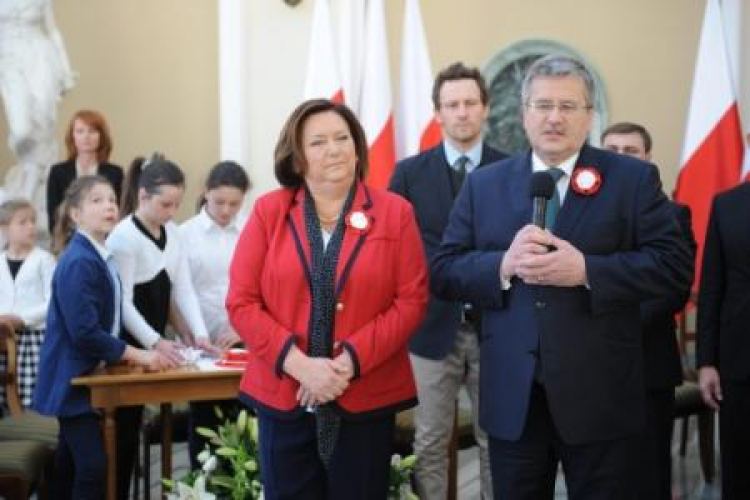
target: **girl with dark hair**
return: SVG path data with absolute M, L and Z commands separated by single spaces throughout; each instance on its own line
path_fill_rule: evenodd
M 241 344 L 241 340 L 229 321 L 225 305 L 229 282 L 229 265 L 240 233 L 246 219 L 238 215 L 246 193 L 250 187 L 250 182 L 244 169 L 235 162 L 226 161 L 217 164 L 209 172 L 199 204 L 199 213 L 180 226 L 180 235 L 185 245 L 192 282 L 199 299 L 202 315 L 213 343 L 222 350 Z M 193 469 L 199 466 L 196 457 L 208 441 L 194 431 L 198 427 L 214 428 L 220 423 L 214 412 L 214 406 L 220 406 L 225 416 L 237 412 L 237 399 L 224 401 L 194 402 L 190 403 L 189 450 Z
M 60 427 L 56 457 L 54 493 L 56 498 L 101 499 L 105 494 L 106 458 L 100 425 L 100 416 L 91 406 L 88 389 L 69 384 L 73 378 L 91 373 L 101 362 L 112 363 L 123 360 L 157 370 L 173 366 L 172 362 L 158 352 L 131 347 L 118 337 L 122 296 L 119 279 L 115 270 L 109 263 L 110 253 L 104 245 L 105 237 L 119 219 L 115 193 L 107 179 L 99 176 L 86 176 L 75 181 L 67 190 L 61 218 L 71 218 L 76 228 L 62 254 L 52 280 L 52 297 L 49 305 L 47 332 L 42 346 L 39 375 L 33 399 L 33 408 L 40 413 L 57 417 Z
M 184 175 L 179 166 L 155 154 L 149 161 L 139 158 L 133 161 L 127 173 L 123 197 L 123 214 L 127 214 L 107 238 L 107 247 L 112 253 L 123 283 L 123 337 L 129 344 L 157 350 L 175 364 L 182 362 L 181 345 L 163 337 L 173 305 L 185 321 L 190 332 L 183 332 L 183 343 L 211 351 L 215 350 L 210 341 L 191 280 L 186 256 L 177 229 L 172 219 L 179 207 L 184 193 Z M 121 408 L 117 414 L 118 486 L 119 498 L 127 498 L 137 443 L 137 433 L 140 426 L 143 406 Z

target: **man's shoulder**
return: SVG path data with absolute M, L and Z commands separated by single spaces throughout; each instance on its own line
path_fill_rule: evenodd
M 497 149 L 486 142 L 483 142 L 482 155 L 481 161 L 482 165 L 496 162 L 505 159 L 509 158 L 509 155 Z
M 627 155 L 615 153 L 610 151 L 590 146 L 584 146 L 577 161 L 575 168 L 590 167 L 597 169 L 603 178 L 603 184 L 606 183 L 611 188 L 616 187 L 628 190 L 627 186 L 639 186 L 647 179 L 651 179 L 655 182 L 659 182 L 660 176 L 657 166 L 652 163 Z M 607 182 L 608 179 L 616 179 L 612 182 Z
M 750 182 L 745 182 L 743 183 L 731 188 L 716 195 L 716 205 L 718 206 L 728 204 L 733 205 L 737 203 L 747 204 L 750 200 Z
M 495 155 L 491 156 L 483 156 L 482 167 L 475 170 L 471 176 L 477 176 L 477 178 L 484 179 L 491 177 L 502 177 L 510 175 L 515 172 L 519 172 L 525 165 L 529 165 L 529 155 L 528 151 L 514 154 L 510 156 L 497 150 L 493 150 Z
M 425 151 L 405 158 L 396 163 L 396 170 L 409 171 L 418 168 L 428 164 L 446 164 L 445 155 L 442 142 L 434 147 Z

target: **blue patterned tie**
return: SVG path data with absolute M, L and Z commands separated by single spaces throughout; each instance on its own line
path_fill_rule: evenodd
M 555 182 L 555 189 L 552 196 L 547 204 L 547 208 L 545 220 L 545 227 L 551 231 L 554 227 L 556 217 L 561 205 L 559 191 L 557 188 L 557 182 L 566 174 L 562 169 L 555 167 L 549 167 L 548 172 L 553 178 Z

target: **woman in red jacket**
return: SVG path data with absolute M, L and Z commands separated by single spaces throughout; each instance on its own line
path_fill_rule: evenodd
M 258 199 L 236 248 L 230 270 L 230 286 L 227 302 L 231 323 L 249 348 L 249 361 L 240 388 L 240 399 L 255 409 L 259 419 L 262 480 L 266 499 L 333 498 L 384 499 L 387 495 L 395 413 L 416 404 L 415 388 L 406 343 L 424 315 L 428 293 L 427 274 L 423 248 L 411 206 L 399 196 L 363 184 L 368 169 L 367 144 L 361 125 L 346 106 L 321 99 L 305 101 L 289 117 L 275 149 L 275 175 L 283 187 Z

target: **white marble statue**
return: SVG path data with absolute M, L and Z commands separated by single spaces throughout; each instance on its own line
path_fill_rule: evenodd
M 43 187 L 49 166 L 57 160 L 57 142 L 55 138 L 56 108 L 61 95 L 75 85 L 75 74 L 71 69 L 61 36 L 55 22 L 51 0 L 0 0 L 0 97 L 3 102 L 9 130 L 8 144 L 17 159 L 17 164 L 6 177 L 5 192 L 10 196 L 23 196 L 32 200 L 43 199 Z M 45 213 L 41 205 L 39 212 Z

